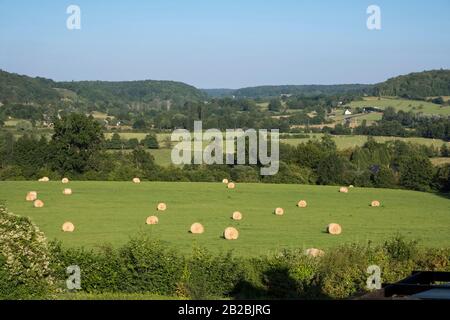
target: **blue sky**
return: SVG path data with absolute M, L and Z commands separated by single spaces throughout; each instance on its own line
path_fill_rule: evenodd
M 342 0 L 155 0 L 60 0 L 50 1 L 0 0 L 0 69 L 12 72 L 61 80 L 130 80 L 153 79 L 182 81 L 203 88 L 232 88 L 269 84 L 307 84 L 374 83 L 399 74 L 438 68 L 450 68 L 450 0 L 415 1 L 411 0 Z M 381 7 L 382 31 L 369 31 L 366 26 L 366 9 L 372 3 Z M 81 7 L 81 30 L 67 30 L 66 25 L 66 9 L 71 3 Z

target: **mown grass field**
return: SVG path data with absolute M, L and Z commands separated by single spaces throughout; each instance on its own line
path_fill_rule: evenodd
M 354 108 L 359 107 L 377 107 L 383 110 L 388 107 L 392 107 L 399 111 L 401 110 L 406 111 L 411 111 L 415 113 L 422 113 L 428 115 L 450 115 L 450 106 L 443 106 L 423 101 L 402 99 L 398 98 L 384 97 L 380 99 L 376 97 L 367 97 L 362 101 L 354 101 L 350 103 L 350 107 Z
M 408 238 L 420 240 L 422 245 L 439 247 L 450 245 L 450 200 L 439 195 L 401 190 L 371 189 L 351 189 L 349 194 L 340 194 L 337 187 L 291 185 L 238 184 L 236 190 L 228 190 L 222 183 L 166 183 L 146 182 L 136 185 L 130 182 L 71 182 L 68 186 L 57 182 L 44 183 L 32 182 L 0 182 L 0 199 L 5 200 L 10 210 L 16 214 L 29 217 L 44 231 L 48 238 L 61 240 L 64 246 L 94 248 L 106 243 L 116 246 L 123 244 L 132 236 L 142 233 L 148 234 L 187 253 L 197 244 L 214 251 L 233 250 L 240 255 L 258 255 L 285 248 L 297 248 L 301 249 L 313 247 L 325 249 L 345 243 L 373 241 L 379 243 L 398 233 Z M 24 201 L 27 191 L 36 191 L 45 203 L 45 208 L 34 208 L 31 203 Z M 237 241 L 227 241 L 222 238 L 223 229 L 234 225 L 241 234 Z M 341 236 L 332 236 L 324 232 L 328 223 L 340 223 L 344 229 Z M 193 222 L 201 222 L 207 231 L 202 235 L 193 235 L 188 232 Z M 76 229 L 74 233 L 63 233 L 60 226 L 66 221 L 74 222 Z M 152 215 L 159 216 L 159 224 L 155 226 L 146 226 L 145 219 Z M 237 210 L 243 213 L 244 219 L 239 222 L 231 220 L 231 214 Z M 160 213 L 155 210 L 158 202 L 166 202 L 169 210 Z M 308 201 L 308 209 L 296 208 L 296 203 L 303 199 Z M 272 214 L 276 207 L 285 208 L 285 215 L 281 217 Z M 382 208 L 371 208 L 369 203 L 375 199 L 382 202 Z M 62 189 L 69 186 L 74 192 L 73 196 L 63 196 Z

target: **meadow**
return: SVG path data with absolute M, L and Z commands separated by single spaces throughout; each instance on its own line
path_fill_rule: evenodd
M 343 244 L 372 241 L 378 244 L 399 233 L 407 238 L 420 240 L 421 245 L 433 247 L 450 246 L 450 199 L 436 194 L 400 190 L 352 188 L 348 194 L 339 193 L 339 188 L 332 186 L 279 185 L 259 184 L 238 184 L 236 189 L 230 190 L 222 183 L 178 183 L 144 182 L 140 184 L 129 182 L 72 182 L 67 186 L 57 182 L 42 183 L 36 182 L 0 182 L 0 199 L 5 201 L 10 211 L 18 215 L 30 217 L 49 238 L 60 240 L 65 247 L 76 247 L 97 248 L 105 243 L 117 247 L 139 233 L 149 234 L 167 244 L 175 246 L 183 252 L 190 253 L 195 245 L 203 246 L 214 252 L 233 250 L 237 255 L 254 256 L 286 248 L 304 249 L 313 247 L 325 250 Z M 45 204 L 44 208 L 34 208 L 32 203 L 24 201 L 27 191 L 36 191 Z M 232 226 L 241 232 L 237 241 L 225 241 L 222 236 L 225 228 Z M 344 232 L 339 236 L 331 236 L 324 231 L 328 223 L 340 223 Z M 189 234 L 189 228 L 195 222 L 203 223 L 206 232 L 201 235 Z M 75 233 L 63 233 L 61 227 L 66 220 L 75 224 Z M 146 218 L 153 215 L 159 216 L 159 225 L 150 226 L 145 224 Z M 235 210 L 242 212 L 244 219 L 236 222 L 230 218 Z M 169 208 L 164 212 L 157 212 L 156 207 L 159 202 L 165 202 Z M 285 216 L 277 216 L 272 213 L 277 206 L 285 209 Z M 297 201 L 305 199 L 309 206 L 303 209 L 296 207 Z M 372 200 L 380 200 L 382 205 L 379 209 L 369 207 Z M 73 196 L 63 196 L 62 190 L 66 187 L 72 188 Z
M 446 116 L 450 115 L 450 106 L 443 106 L 429 102 L 417 100 L 410 100 L 392 97 L 383 97 L 379 99 L 376 97 L 367 97 L 360 101 L 354 101 L 349 104 L 351 108 L 361 107 L 359 108 L 368 107 L 377 107 L 383 110 L 389 107 L 393 107 L 397 111 L 403 110 L 407 112 L 411 111 L 415 113 L 422 113 L 426 115 L 442 115 Z

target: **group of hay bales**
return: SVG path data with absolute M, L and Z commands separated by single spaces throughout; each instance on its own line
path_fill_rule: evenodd
M 33 206 L 36 208 L 43 208 L 45 204 L 42 200 L 38 199 L 38 193 L 35 191 L 29 191 L 26 196 L 26 201 L 31 202 L 33 202 Z M 65 222 L 62 226 L 62 231 L 65 232 L 72 232 L 76 229 L 75 228 L 74 224 L 71 222 Z M 63 195 L 72 195 L 72 189 L 68 188 L 64 188 L 66 189 L 63 189 Z M 47 177 L 43 177 L 39 179 L 38 178 L 38 182 L 48 182 L 51 180 Z M 68 178 L 63 178 L 61 181 L 62 184 L 67 184 L 70 182 Z
M 29 191 L 26 196 L 26 201 L 33 202 L 34 207 L 39 208 L 44 207 L 44 202 L 38 198 L 38 193 L 35 191 Z M 223 237 L 228 240 L 236 240 L 239 236 L 239 231 L 233 227 L 229 227 L 224 230 Z M 332 235 L 340 235 L 342 232 L 342 227 L 336 223 L 330 223 L 326 228 L 326 232 Z M 205 230 L 204 226 L 200 223 L 196 222 L 191 225 L 190 229 L 190 233 L 195 234 L 203 234 Z M 325 254 L 321 249 L 311 248 L 304 251 L 308 256 L 317 257 L 323 256 Z M 72 222 L 65 222 L 62 226 L 62 230 L 65 232 L 72 232 L 76 229 Z M 146 219 L 146 225 L 155 225 L 159 223 L 159 218 L 153 214 Z M 238 211 L 234 211 L 231 218 L 236 221 L 241 221 L 243 217 L 242 213 Z M 222 183 L 226 184 L 228 189 L 235 189 L 237 185 L 227 179 L 223 179 Z M 157 211 L 162 212 L 167 211 L 167 205 L 162 202 L 156 206 Z M 278 216 L 283 216 L 285 212 L 283 208 L 279 207 L 274 210 L 274 214 Z M 307 208 L 308 204 L 306 200 L 301 200 L 297 203 L 297 207 L 302 208 Z M 353 188 L 353 186 L 341 187 L 338 192 L 346 194 L 349 193 L 349 188 Z M 66 187 L 63 191 L 63 195 L 72 195 L 72 189 Z M 377 200 L 371 201 L 371 207 L 380 207 L 381 203 Z M 42 182 L 48 182 L 51 180 L 47 177 L 43 177 L 37 181 Z M 133 183 L 138 184 L 142 182 L 138 177 L 132 179 Z M 70 179 L 64 178 L 60 181 L 64 184 L 68 184 Z

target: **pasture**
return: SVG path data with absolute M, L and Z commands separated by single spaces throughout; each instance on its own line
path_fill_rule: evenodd
M 450 246 L 450 199 L 434 194 L 400 190 L 351 188 L 348 194 L 339 193 L 339 188 L 331 186 L 280 185 L 258 184 L 238 184 L 235 190 L 229 190 L 223 183 L 178 183 L 144 182 L 140 184 L 129 182 L 71 182 L 67 185 L 56 182 L 41 183 L 29 182 L 0 182 L 0 199 L 5 201 L 9 209 L 16 214 L 30 217 L 50 239 L 59 239 L 65 247 L 78 247 L 95 248 L 103 244 L 122 245 L 131 237 L 139 233 L 146 233 L 187 253 L 197 244 L 216 252 L 233 249 L 238 255 L 258 255 L 286 248 L 304 249 L 313 247 L 325 250 L 346 243 L 371 241 L 379 243 L 400 232 L 406 238 L 420 240 L 422 245 L 437 247 Z M 44 208 L 34 208 L 32 203 L 24 201 L 27 191 L 38 191 L 38 198 L 45 202 Z M 338 236 L 327 235 L 325 229 L 329 223 L 340 223 L 344 232 Z M 226 227 L 235 227 L 239 232 L 239 240 L 227 241 L 222 236 Z M 195 235 L 189 233 L 190 226 L 195 222 L 203 223 L 205 234 Z M 61 227 L 67 220 L 75 225 L 74 233 L 63 233 Z M 146 218 L 154 215 L 159 218 L 159 225 L 145 225 Z M 155 209 L 159 202 L 166 202 L 168 210 L 160 213 Z M 242 221 L 235 221 L 230 218 L 235 210 L 243 214 Z M 284 216 L 276 216 L 273 212 L 278 206 L 285 210 Z M 298 200 L 307 200 L 308 208 L 297 208 Z M 379 200 L 382 206 L 378 208 L 369 207 L 372 200 Z M 65 196 L 62 192 L 67 186 L 73 190 L 72 196 Z

